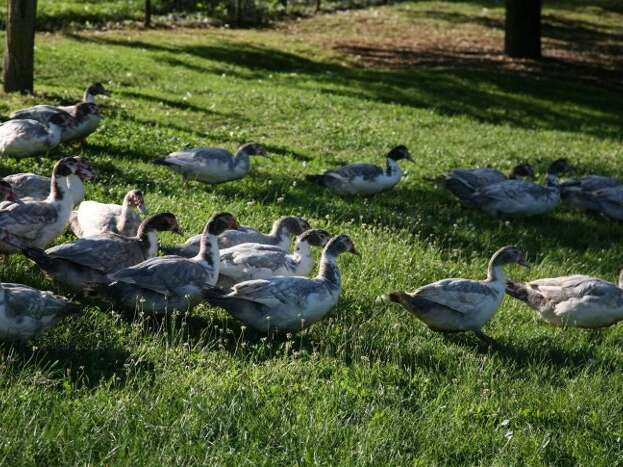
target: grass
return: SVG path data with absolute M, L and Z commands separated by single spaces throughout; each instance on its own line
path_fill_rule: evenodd
M 118 202 L 129 188 L 144 189 L 150 211 L 174 211 L 188 232 L 196 232 L 215 210 L 230 210 L 244 223 L 267 229 L 277 215 L 296 214 L 333 233 L 349 233 L 363 257 L 339 259 L 345 285 L 340 303 L 328 318 L 296 336 L 270 342 L 242 328 L 222 310 L 204 307 L 160 321 L 145 315 L 123 316 L 95 301 L 84 301 L 85 315 L 63 323 L 25 349 L 5 344 L 0 350 L 0 461 L 4 464 L 267 464 L 479 464 L 616 465 L 622 463 L 623 332 L 619 326 L 600 332 L 555 329 L 538 323 L 529 309 L 508 297 L 486 330 L 501 343 L 494 349 L 483 348 L 471 335 L 444 337 L 432 333 L 401 309 L 374 301 L 378 295 L 393 289 L 409 289 L 445 277 L 482 277 L 490 254 L 504 244 L 515 244 L 526 251 L 533 268 L 528 272 L 512 267 L 509 274 L 517 280 L 580 272 L 614 280 L 623 263 L 623 226 L 562 208 L 545 218 L 500 222 L 461 208 L 453 198 L 421 180 L 455 166 L 490 165 L 506 170 L 519 161 L 528 160 L 543 171 L 549 160 L 567 156 L 581 173 L 604 173 L 623 178 L 621 141 L 623 97 L 602 70 L 619 66 L 615 56 L 596 59 L 604 49 L 621 43 L 621 12 L 612 1 L 588 8 L 568 2 L 546 12 L 564 26 L 546 33 L 544 63 L 507 62 L 488 51 L 489 60 L 469 59 L 459 42 L 495 48 L 501 43 L 498 3 L 420 2 L 309 19 L 261 31 L 212 30 L 132 31 L 49 34 L 37 36 L 37 97 L 2 96 L 0 114 L 38 102 L 72 102 L 89 82 L 103 80 L 115 95 L 102 102 L 105 121 L 83 154 L 93 160 L 100 177 L 86 189 L 89 198 Z M 302 175 L 356 159 L 381 163 L 383 153 L 398 143 L 406 144 L 417 159 L 397 189 L 368 200 L 337 199 L 303 181 Z M 273 161 L 256 160 L 250 176 L 238 182 L 212 187 L 182 179 L 149 161 L 176 149 L 196 145 L 235 146 L 253 140 L 266 144 Z M 18 255 L 2 260 L 2 279 L 58 290 L 30 264 Z M 49 172 L 55 160 L 77 150 L 60 147 L 48 159 L 2 160 L 1 175 L 22 171 Z M 583 47 L 558 32 L 572 32 L 581 13 L 585 29 L 603 33 L 593 47 Z M 607 20 L 598 16 L 611 5 Z M 162 242 L 178 240 L 166 233 Z M 494 22 L 472 20 L 484 15 Z

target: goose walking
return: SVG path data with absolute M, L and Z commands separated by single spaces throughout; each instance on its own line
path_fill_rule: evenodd
M 55 295 L 50 292 L 40 290 L 21 284 L 2 282 L 0 286 L 0 338 L 25 341 L 42 333 L 67 316 L 80 313 L 82 309 L 77 305 L 73 304 L 63 297 Z
M 250 156 L 266 156 L 266 152 L 262 144 L 250 143 L 241 146 L 234 156 L 227 149 L 204 147 L 175 152 L 164 158 L 155 160 L 154 163 L 167 166 L 178 172 L 186 178 L 200 181 L 210 184 L 218 184 L 242 178 L 249 173 L 251 165 Z
M 122 308 L 133 310 L 140 310 L 158 314 L 162 314 L 175 310 L 185 311 L 192 308 L 204 300 L 205 290 L 216 283 L 219 273 L 219 251 L 217 237 L 223 231 L 237 226 L 237 220 L 230 213 L 218 213 L 205 226 L 202 236 L 202 243 L 199 253 L 193 258 L 174 256 L 155 257 L 133 266 L 108 275 L 110 285 L 98 290 Z
M 135 236 L 141 223 L 141 219 L 135 211 L 135 209 L 142 213 L 146 212 L 144 197 L 142 191 L 138 190 L 130 190 L 124 197 L 122 205 L 101 203 L 94 201 L 83 201 L 79 206 L 77 210 L 73 212 L 70 221 L 70 227 L 74 234 L 79 238 L 92 236 L 107 232 L 116 233 L 125 236 Z
M 412 293 L 398 291 L 387 294 L 384 299 L 401 305 L 429 327 L 432 331 L 443 332 L 456 332 L 469 331 L 473 332 L 482 340 L 490 344 L 494 341 L 481 330 L 497 311 L 505 295 L 506 277 L 504 266 L 515 263 L 524 266 L 528 266 L 521 251 L 513 246 L 506 246 L 495 252 L 488 265 L 487 276 L 486 280 L 454 279 L 446 279 L 423 286 Z
M 231 315 L 257 331 L 269 334 L 298 331 L 324 318 L 337 303 L 341 292 L 341 276 L 336 260 L 341 253 L 347 252 L 358 255 L 352 240 L 344 234 L 331 239 L 324 248 L 321 259 L 319 273 L 315 278 L 310 278 L 295 276 L 278 276 L 267 279 L 250 280 L 236 284 L 229 290 L 215 288 L 205 291 L 206 300 L 211 304 L 226 309 Z
M 64 232 L 68 224 L 73 204 L 73 197 L 69 187 L 81 185 L 83 180 L 91 180 L 95 175 L 89 162 L 85 159 L 69 157 L 57 162 L 52 173 L 49 197 L 43 201 L 31 201 L 20 203 L 14 203 L 0 211 L 0 253 L 14 253 L 23 248 L 30 247 L 44 248 Z
M 509 180 L 486 186 L 480 190 L 473 191 L 471 186 L 459 182 L 454 186 L 454 192 L 466 206 L 478 208 L 492 217 L 524 217 L 544 214 L 550 212 L 558 206 L 561 199 L 558 175 L 570 169 L 568 162 L 562 158 L 551 164 L 547 171 L 544 186 L 523 180 Z
M 513 297 L 523 302 L 536 311 L 540 319 L 554 326 L 586 328 L 593 329 L 607 327 L 623 320 L 623 291 L 622 287 L 623 270 L 617 285 L 604 280 L 584 275 L 575 275 L 552 278 L 541 279 L 525 283 L 509 281 L 506 288 L 506 292 Z
M 330 240 L 330 233 L 320 229 L 311 229 L 298 236 L 295 244 L 294 253 L 290 255 L 277 246 L 247 243 L 221 250 L 220 255 L 221 268 L 220 275 L 236 283 L 256 279 L 265 279 L 275 276 L 308 276 L 313 269 L 314 263 L 311 253 L 311 246 L 322 247 Z
M 62 130 L 63 126 L 68 124 L 70 118 L 62 115 L 54 115 L 47 124 L 43 124 L 37 121 L 29 119 L 15 120 L 10 120 L 0 124 L 0 156 L 6 156 L 20 158 L 46 154 L 60 143 Z
M 398 160 L 413 160 L 408 150 L 403 144 L 393 148 L 386 156 L 386 169 L 375 165 L 363 163 L 357 163 L 326 171 L 319 175 L 309 175 L 305 178 L 311 182 L 327 188 L 340 195 L 372 195 L 392 188 L 399 182 L 402 176 L 402 172 L 398 164 Z
M 246 243 L 252 243 L 276 246 L 282 250 L 287 251 L 289 248 L 292 235 L 298 235 L 311 228 L 308 222 L 300 217 L 290 216 L 286 216 L 278 219 L 274 222 L 271 231 L 267 234 L 262 233 L 250 227 L 242 226 L 235 230 L 229 229 L 219 235 L 218 240 L 219 248 L 223 249 Z M 184 244 L 177 246 L 167 246 L 161 248 L 165 253 L 188 257 L 196 256 L 199 251 L 202 235 L 198 234 L 188 239 Z
M 22 250 L 23 254 L 38 265 L 48 277 L 79 292 L 92 289 L 95 284 L 109 283 L 107 274 L 132 266 L 155 256 L 158 250 L 157 233 L 165 231 L 181 234 L 181 230 L 175 216 L 170 213 L 160 213 L 145 220 L 140 225 L 136 236 L 130 237 L 108 232 L 80 239 L 53 247 L 45 251 L 38 248 L 26 248 Z

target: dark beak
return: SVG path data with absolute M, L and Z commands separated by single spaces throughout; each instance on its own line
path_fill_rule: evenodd
M 355 247 L 353 246 L 351 250 L 350 249 L 350 253 L 359 257 L 361 257 L 361 254 L 357 251 Z
M 181 236 L 183 235 L 183 231 L 179 225 L 176 225 L 171 231 L 176 234 Z

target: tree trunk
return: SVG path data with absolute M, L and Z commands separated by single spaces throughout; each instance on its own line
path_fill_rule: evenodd
M 34 57 L 35 23 L 37 0 L 8 0 L 7 4 L 6 39 L 4 57 L 4 68 L 3 79 L 5 92 L 33 93 Z
M 151 12 L 152 14 L 151 5 L 151 0 L 145 0 L 144 9 L 144 27 L 146 28 L 150 28 L 151 26 Z
M 321 8 L 321 0 L 316 0 L 316 13 L 319 13 Z
M 506 0 L 505 44 L 505 53 L 512 57 L 537 59 L 541 57 L 541 0 Z

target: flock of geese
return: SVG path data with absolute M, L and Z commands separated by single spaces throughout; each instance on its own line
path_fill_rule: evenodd
M 301 217 L 288 216 L 277 219 L 268 234 L 240 224 L 232 213 L 214 213 L 201 232 L 180 245 L 159 246 L 158 232 L 183 233 L 174 214 L 162 212 L 145 218 L 145 195 L 139 190 L 128 191 L 120 205 L 85 200 L 84 184 L 96 176 L 91 162 L 81 157 L 68 157 L 56 162 L 50 177 L 27 173 L 9 175 L 0 181 L 0 254 L 22 254 L 37 265 L 52 281 L 78 294 L 94 295 L 121 308 L 163 314 L 176 310 L 186 311 L 203 302 L 223 308 L 247 326 L 266 334 L 298 331 L 322 319 L 337 304 L 342 288 L 337 258 L 341 253 L 359 254 L 348 235 L 331 236 L 326 230 L 314 228 Z M 505 246 L 492 255 L 485 280 L 446 279 L 423 286 L 412 293 L 397 291 L 386 294 L 382 298 L 401 305 L 436 332 L 470 331 L 489 344 L 493 340 L 482 332 L 508 293 L 534 309 L 542 320 L 557 326 L 591 328 L 607 327 L 623 319 L 623 278 L 616 284 L 582 274 L 520 283 L 507 279 L 505 265 L 528 265 L 522 252 L 514 246 Z M 550 163 L 543 184 L 534 183 L 534 168 L 528 164 L 517 165 L 508 176 L 492 168 L 454 169 L 430 181 L 454 194 L 462 204 L 496 217 L 534 216 L 550 212 L 564 201 L 577 208 L 623 221 L 623 183 L 613 178 L 592 175 L 561 182 L 559 176 L 572 168 L 564 158 Z M 94 96 L 108 93 L 100 83 L 88 87 L 81 103 L 64 107 L 40 105 L 14 112 L 0 127 L 0 156 L 18 158 L 46 154 L 59 143 L 82 142 L 97 128 L 102 118 Z M 81 307 L 65 298 L 21 284 L 0 283 L 0 335 L 8 339 L 28 339 L 49 328 L 65 316 L 80 312 Z M 215 185 L 247 176 L 253 156 L 268 156 L 262 144 L 247 143 L 234 154 L 219 148 L 198 148 L 176 152 L 154 162 L 180 173 L 184 177 Z M 308 181 L 344 196 L 368 196 L 393 188 L 403 177 L 399 160 L 413 161 L 407 147 L 400 145 L 387 152 L 385 167 L 362 163 L 347 165 L 305 177 Z M 50 247 L 69 228 L 78 239 Z M 323 249 L 315 277 L 313 247 Z

